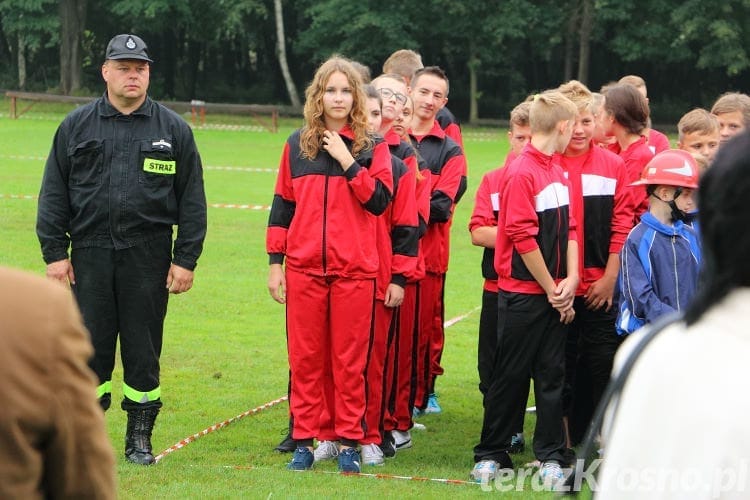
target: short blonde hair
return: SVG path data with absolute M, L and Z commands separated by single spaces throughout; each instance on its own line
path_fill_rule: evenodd
M 615 81 L 609 81 L 601 86 L 599 92 L 601 94 L 605 96 L 609 90 L 611 88 L 619 84 L 619 82 Z
M 532 134 L 540 133 L 547 134 L 552 133 L 559 122 L 563 121 L 569 121 L 574 120 L 578 112 L 576 105 L 569 99 L 560 92 L 556 90 L 549 90 L 539 94 L 535 95 L 530 107 L 529 116 L 529 120 Z
M 645 80 L 641 77 L 637 75 L 627 75 L 620 78 L 618 82 L 620 84 L 629 84 L 639 89 L 642 88 L 647 89 Z
M 519 104 L 511 110 L 509 123 L 511 132 L 516 125 L 521 127 L 529 125 L 529 112 L 531 105 L 531 101 L 526 101 Z
M 577 80 L 571 80 L 559 86 L 558 90 L 575 104 L 579 113 L 588 111 L 593 113 L 593 100 L 591 91 L 584 84 Z
M 706 134 L 719 133 L 720 127 L 718 120 L 715 115 L 702 108 L 696 108 L 683 115 L 677 126 L 678 130 L 678 135 L 679 141 L 683 141 L 685 134 L 695 133 Z
M 602 93 L 596 92 L 592 92 L 592 109 L 595 114 L 602 105 L 605 99 L 605 97 Z
M 407 49 L 400 49 L 391 54 L 386 60 L 383 65 L 382 72 L 387 74 L 394 73 L 403 77 L 408 85 L 412 79 L 416 71 L 424 66 L 420 54 L 413 50 Z
M 711 108 L 711 113 L 715 115 L 740 111 L 743 117 L 743 121 L 746 126 L 750 126 L 750 96 L 743 93 L 733 92 L 729 92 L 720 96 Z

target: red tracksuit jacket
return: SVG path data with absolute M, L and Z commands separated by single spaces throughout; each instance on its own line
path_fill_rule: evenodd
M 619 153 L 625 164 L 628 177 L 628 183 L 634 182 L 640 179 L 644 168 L 654 155 L 648 147 L 646 137 L 642 136 L 639 140 L 630 145 L 627 149 Z M 634 218 L 631 223 L 631 227 L 636 225 L 640 221 L 640 217 L 648 208 L 649 203 L 647 194 L 644 186 L 630 186 L 629 188 L 634 212 Z
M 393 194 L 392 201 L 382 216 L 377 218 L 377 228 L 378 250 L 380 263 L 376 285 L 376 299 L 384 300 L 387 287 L 391 282 L 405 288 L 407 280 L 415 275 L 417 267 L 419 232 L 415 193 L 416 181 L 416 171 L 408 168 L 404 161 L 392 154 Z
M 505 167 L 492 170 L 484 174 L 475 196 L 475 203 L 468 227 L 470 232 L 480 227 L 497 226 L 498 214 L 500 207 L 500 199 L 498 190 L 502 183 L 502 178 L 506 171 Z M 494 267 L 494 248 L 483 248 L 483 257 L 481 265 L 482 274 L 485 279 L 484 290 L 497 292 L 497 274 Z
M 498 288 L 505 291 L 528 294 L 544 294 L 545 292 L 528 270 L 520 256 L 538 248 L 553 279 L 557 283 L 567 276 L 567 267 L 566 263 L 568 240 L 576 240 L 575 220 L 570 211 L 568 182 L 561 167 L 554 161 L 554 156 L 546 155 L 529 144 L 509 167 L 500 190 L 500 206 L 495 254 L 495 269 L 498 275 Z
M 415 199 L 418 217 L 418 253 L 415 271 L 407 275 L 407 282 L 411 283 L 423 279 L 425 272 L 424 255 L 422 249 L 422 238 L 426 232 L 429 219 L 431 174 L 424 160 L 418 157 L 413 147 L 398 136 L 391 128 L 385 135 L 384 139 L 388 144 L 392 154 L 402 160 L 410 171 L 414 171 L 415 181 Z
M 418 138 L 412 134 L 412 138 L 418 153 L 425 162 L 431 173 L 430 211 L 427 231 L 422 240 L 426 271 L 437 274 L 444 274 L 448 269 L 450 227 L 454 208 L 466 191 L 466 175 L 467 169 L 465 157 L 460 146 L 445 134 L 436 120 L 431 130 L 424 136 Z
M 385 211 L 390 201 L 393 188 L 390 152 L 386 143 L 377 138 L 371 150 L 361 151 L 352 166 L 345 173 L 337 161 L 322 149 L 314 159 L 302 158 L 300 146 L 300 130 L 296 130 L 288 139 L 283 150 L 266 236 L 266 247 L 271 263 L 282 263 L 285 257 L 287 268 L 319 276 L 335 276 L 359 279 L 376 277 L 379 263 L 376 247 L 376 217 Z M 353 138 L 352 131 L 346 125 L 339 133 L 350 148 Z
M 570 204 L 572 212 L 576 215 L 580 282 L 576 295 L 584 295 L 590 284 L 602 278 L 610 254 L 619 253 L 632 227 L 633 213 L 632 199 L 627 174 L 623 160 L 617 155 L 592 144 L 588 152 L 580 157 L 571 157 L 559 156 L 558 159 L 570 184 Z

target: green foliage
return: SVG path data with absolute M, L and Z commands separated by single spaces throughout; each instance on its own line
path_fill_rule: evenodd
M 417 48 L 418 44 L 415 35 L 419 28 L 409 16 L 405 15 L 404 11 L 409 5 L 395 0 L 352 2 L 348 0 L 332 0 L 327 2 L 307 1 L 301 2 L 305 20 L 310 24 L 301 32 L 294 48 L 301 55 L 306 54 L 319 63 L 336 53 L 355 59 L 364 64 L 379 69 L 385 59 L 392 52 L 401 48 Z
M 746 70 L 750 65 L 746 42 L 750 34 L 750 2 L 746 0 L 728 0 L 717 5 L 707 4 L 698 0 L 688 0 L 677 7 L 672 14 L 672 21 L 679 31 L 679 37 L 674 44 L 675 48 L 692 51 L 697 54 L 696 66 L 703 69 L 714 68 L 723 68 L 728 76 L 735 76 Z
M 59 40 L 59 21 L 57 15 L 57 3 L 53 0 L 0 0 L 0 25 L 13 53 L 14 57 L 9 60 L 8 69 L 17 70 L 17 56 L 20 50 L 25 54 L 29 74 L 25 75 L 27 80 L 32 80 L 30 87 L 34 85 L 33 79 L 40 77 L 32 66 L 36 59 L 37 53 L 44 48 L 55 47 Z M 21 75 L 15 74 L 11 77 L 15 87 L 19 85 L 18 79 Z

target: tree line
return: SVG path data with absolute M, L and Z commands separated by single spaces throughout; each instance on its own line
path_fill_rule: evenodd
M 627 73 L 645 77 L 656 123 L 672 123 L 693 106 L 709 106 L 718 95 L 728 90 L 747 91 L 750 83 L 748 44 L 750 37 L 750 0 L 636 0 L 629 2 L 614 0 L 424 0 L 420 2 L 385 0 L 113 0 L 104 3 L 85 0 L 0 0 L 0 88 L 91 95 L 103 91 L 99 70 L 107 42 L 115 33 L 136 33 L 147 42 L 153 60 L 151 94 L 158 99 L 201 100 L 216 102 L 297 104 L 317 65 L 334 52 L 359 61 L 376 75 L 390 52 L 404 47 L 420 51 L 426 64 L 443 66 L 451 79 L 450 108 L 463 120 L 507 118 L 507 111 L 530 94 L 576 77 L 594 89 Z

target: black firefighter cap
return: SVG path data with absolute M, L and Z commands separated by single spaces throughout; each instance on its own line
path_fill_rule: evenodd
M 106 60 L 130 59 L 147 61 L 151 63 L 153 60 L 147 55 L 147 46 L 141 38 L 135 35 L 127 34 L 118 34 L 109 41 L 106 51 Z

